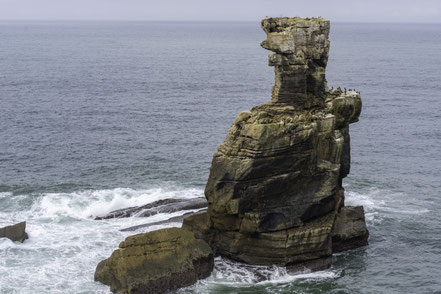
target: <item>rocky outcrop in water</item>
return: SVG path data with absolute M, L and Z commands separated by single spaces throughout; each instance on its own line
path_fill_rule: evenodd
M 276 82 L 273 88 L 271 101 L 239 114 L 213 158 L 205 193 L 208 203 L 207 212 L 193 215 L 184 219 L 182 228 L 167 229 L 128 237 L 110 257 L 98 265 L 95 279 L 111 286 L 112 291 L 124 293 L 156 293 L 192 284 L 198 279 L 209 275 L 213 267 L 213 255 L 211 249 L 218 255 L 251 264 L 286 266 L 291 273 L 308 269 L 319 270 L 329 267 L 333 253 L 366 245 L 369 234 L 366 228 L 363 207 L 344 207 L 343 179 L 350 172 L 350 145 L 349 124 L 357 122 L 361 111 L 361 97 L 356 91 L 329 90 L 327 86 L 325 76 L 329 47 L 329 21 L 319 18 L 267 18 L 262 21 L 262 27 L 268 38 L 261 43 L 263 47 L 276 53 L 269 56 L 269 65 L 275 67 Z M 165 211 L 177 203 L 173 202 L 152 206 L 113 212 L 110 217 L 137 215 L 142 211 L 155 214 L 161 208 Z
M 28 237 L 27 233 L 25 232 L 26 226 L 26 222 L 20 222 L 20 223 L 13 225 L 0 228 L 0 238 L 8 238 L 13 241 L 23 243 Z
M 125 293 L 129 294 L 136 293 L 161 293 L 194 284 L 199 279 L 207 278 L 211 273 L 214 265 L 213 252 L 206 242 L 194 237 L 193 233 L 179 228 L 169 228 L 131 236 L 119 245 L 119 249 L 113 252 L 111 256 L 98 264 L 95 274 L 95 280 L 110 286 L 113 293 Z
M 95 220 L 130 217 L 134 216 L 139 217 L 147 217 L 155 215 L 161 213 L 171 213 L 179 211 L 202 209 L 207 207 L 207 200 L 203 197 L 197 197 L 199 198 L 183 199 L 166 199 L 155 201 L 151 203 L 144 205 L 135 207 L 131 207 L 117 210 L 111 212 L 103 216 L 99 216 L 95 217 Z
M 365 220 L 364 209 L 360 206 L 355 207 L 342 207 L 339 213 L 335 222 L 334 227 L 331 234 L 332 238 L 332 249 L 334 253 L 348 250 L 368 245 L 368 241 L 369 233 L 366 227 Z
M 321 18 L 267 18 L 262 21 L 262 27 L 268 38 L 262 42 L 261 46 L 276 53 L 269 55 L 269 65 L 275 67 L 275 84 L 272 88 L 272 101 L 239 114 L 230 129 L 225 140 L 214 155 L 205 192 L 208 202 L 208 213 L 193 216 L 184 220 L 183 228 L 194 231 L 197 236 L 206 240 L 217 254 L 252 264 L 275 264 L 283 266 L 310 263 L 322 264 L 319 259 L 330 260 L 334 240 L 339 248 L 351 248 L 367 244 L 367 231 L 362 217 L 352 218 L 347 215 L 348 210 L 344 207 L 344 191 L 341 180 L 348 175 L 350 168 L 350 145 L 349 124 L 357 122 L 361 109 L 361 96 L 355 91 L 330 90 L 327 86 L 325 75 L 329 49 L 329 21 Z M 344 233 L 346 226 L 358 228 Z M 359 237 L 364 242 L 351 242 Z M 343 245 L 347 241 L 354 246 Z
M 184 199 L 164 199 L 156 201 L 140 206 L 125 208 L 113 211 L 105 215 L 95 217 L 95 220 L 100 220 L 117 218 L 136 217 L 149 217 L 161 213 L 168 214 L 176 212 L 186 211 L 184 214 L 170 218 L 165 220 L 138 225 L 122 229 L 121 231 L 134 231 L 153 226 L 174 223 L 182 223 L 183 219 L 192 215 L 205 211 L 208 204 L 205 197 L 196 197 L 198 198 Z

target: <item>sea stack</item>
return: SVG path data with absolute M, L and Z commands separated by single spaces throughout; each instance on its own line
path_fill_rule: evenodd
M 261 46 L 276 53 L 269 55 L 269 65 L 275 67 L 276 78 L 271 101 L 239 114 L 230 129 L 225 140 L 219 147 L 213 158 L 205 193 L 208 203 L 208 211 L 185 218 L 181 228 L 166 229 L 128 237 L 112 255 L 98 265 L 95 275 L 96 280 L 111 286 L 112 291 L 119 293 L 158 293 L 190 285 L 200 279 L 209 276 L 213 267 L 213 254 L 219 255 L 249 264 L 286 266 L 292 271 L 308 269 L 317 270 L 330 266 L 332 253 L 367 245 L 368 236 L 362 207 L 345 207 L 343 181 L 350 171 L 350 147 L 349 124 L 357 122 L 361 109 L 361 96 L 355 91 L 328 90 L 325 75 L 329 49 L 329 21 L 321 18 L 267 18 L 262 21 L 262 27 L 267 36 Z
M 337 244 L 335 252 L 367 245 L 368 236 L 362 207 L 344 207 L 344 190 L 342 183 L 350 169 L 350 145 L 349 124 L 357 122 L 361 111 L 361 96 L 355 91 L 330 90 L 327 85 L 325 74 L 330 44 L 329 39 L 330 22 L 322 18 L 265 18 L 261 24 L 267 36 L 260 46 L 275 53 L 269 55 L 269 65 L 275 67 L 275 84 L 272 89 L 271 101 L 239 114 L 229 130 L 226 139 L 219 147 L 213 158 L 205 193 L 208 203 L 208 211 L 185 219 L 183 227 L 194 232 L 197 237 L 206 239 L 216 254 L 251 264 L 291 266 L 318 264 L 323 268 L 323 260 L 329 261 L 333 251 L 333 242 Z

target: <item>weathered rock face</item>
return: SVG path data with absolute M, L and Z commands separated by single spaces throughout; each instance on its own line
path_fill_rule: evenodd
M 8 238 L 13 241 L 23 243 L 28 237 L 27 233 L 25 232 L 26 226 L 26 222 L 22 222 L 20 223 L 2 228 L 0 228 L 0 238 Z
M 323 106 L 327 90 L 325 75 L 325 69 L 328 60 L 329 44 L 328 36 L 329 34 L 329 21 L 321 18 L 308 19 L 298 18 L 267 18 L 262 21 L 262 28 L 267 34 L 267 39 L 262 42 L 262 47 L 276 53 L 269 56 L 269 65 L 275 67 L 276 78 L 272 93 L 272 102 L 278 102 L 287 103 L 298 106 L 303 109 L 315 106 Z
M 113 293 L 161 293 L 171 290 L 191 285 L 199 279 L 207 278 L 211 273 L 214 265 L 213 253 L 207 242 L 195 238 L 193 234 L 185 229 L 175 228 L 169 228 L 131 236 L 119 245 L 119 249 L 113 252 L 111 256 L 98 264 L 95 274 L 95 280 L 110 286 Z
M 214 156 L 205 192 L 209 204 L 207 214 L 193 216 L 185 220 L 183 227 L 195 232 L 196 236 L 206 239 L 218 254 L 253 264 L 268 264 L 289 265 L 323 258 L 332 255 L 332 239 L 331 234 L 338 213 L 344 204 L 344 191 L 341 180 L 349 173 L 350 165 L 349 124 L 357 121 L 361 110 L 361 97 L 356 91 L 329 90 L 326 83 L 325 74 L 329 48 L 329 21 L 319 18 L 308 19 L 296 18 L 267 18 L 262 21 L 262 27 L 268 38 L 262 42 L 262 46 L 277 53 L 269 55 L 269 65 L 275 66 L 276 81 L 272 93 L 272 101 L 240 113 L 231 127 L 224 142 L 220 146 Z

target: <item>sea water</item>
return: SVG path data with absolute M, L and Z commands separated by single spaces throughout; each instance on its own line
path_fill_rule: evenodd
M 184 213 L 160 214 L 145 218 L 130 218 L 95 221 L 94 217 L 116 209 L 149 203 L 159 199 L 202 197 L 209 170 L 211 158 L 238 113 L 269 100 L 274 77 L 273 69 L 267 66 L 267 52 L 258 45 L 266 37 L 258 23 L 148 22 L 0 22 L 0 227 L 26 220 L 29 237 L 22 245 L 0 238 L 0 293 L 109 293 L 108 287 L 92 280 L 97 263 L 110 255 L 124 238 L 132 234 L 181 224 L 158 225 L 132 232 L 120 232 L 123 228 L 167 219 Z M 331 49 L 327 72 L 328 85 L 360 90 L 363 101 L 363 110 L 358 123 L 351 125 L 352 173 L 345 179 L 346 205 L 364 205 L 370 235 L 370 246 L 333 256 L 333 267 L 324 271 L 291 275 L 279 267 L 249 266 L 216 257 L 214 273 L 210 277 L 178 292 L 183 293 L 441 293 L 441 204 L 439 200 L 441 193 L 441 24 L 369 24 L 331 23 Z

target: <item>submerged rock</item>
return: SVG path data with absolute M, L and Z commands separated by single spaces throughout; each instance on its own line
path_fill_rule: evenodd
M 26 226 L 26 222 L 20 222 L 20 223 L 13 225 L 0 228 L 0 238 L 8 238 L 13 241 L 23 243 L 28 237 L 27 233 L 25 232 Z
M 206 278 L 211 274 L 214 264 L 213 252 L 207 243 L 194 237 L 193 233 L 181 228 L 169 228 L 131 236 L 121 243 L 118 250 L 114 251 L 110 257 L 98 264 L 95 274 L 95 280 L 110 286 L 113 293 L 161 293 L 194 284 L 197 280 Z
M 329 21 L 319 18 L 306 19 L 300 18 L 267 18 L 262 21 L 262 27 L 268 38 L 261 43 L 263 47 L 276 53 L 269 55 L 269 65 L 275 67 L 276 80 L 272 92 L 272 101 L 240 113 L 231 127 L 224 142 L 220 145 L 213 158 L 205 193 L 208 203 L 207 213 L 190 217 L 184 221 L 183 227 L 193 231 L 195 235 L 206 240 L 217 254 L 251 264 L 275 264 L 285 266 L 310 263 L 321 269 L 327 264 L 332 253 L 332 241 L 338 239 L 331 237 L 337 216 L 344 205 L 343 179 L 350 172 L 350 145 L 349 124 L 356 122 L 361 111 L 361 97 L 356 91 L 328 90 L 325 76 L 329 47 Z M 339 238 L 340 242 L 350 241 L 352 245 L 367 244 L 352 242 L 350 238 Z M 341 222 L 354 220 L 341 217 Z M 345 248 L 340 243 L 337 248 Z

